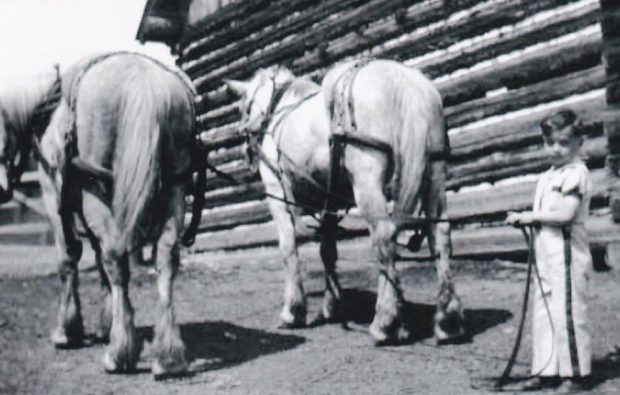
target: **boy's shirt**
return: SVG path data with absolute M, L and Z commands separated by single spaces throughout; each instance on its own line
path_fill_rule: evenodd
M 537 185 L 533 211 L 551 211 L 560 207 L 564 204 L 564 199 L 568 196 L 574 196 L 581 200 L 574 218 L 570 224 L 571 242 L 574 259 L 590 259 L 589 243 L 584 221 L 588 218 L 592 187 L 588 170 L 583 161 L 579 160 L 557 168 L 552 167 L 541 175 Z M 540 228 L 536 242 L 537 256 L 541 259 L 564 251 L 564 241 L 561 227 L 557 226 L 545 225 Z

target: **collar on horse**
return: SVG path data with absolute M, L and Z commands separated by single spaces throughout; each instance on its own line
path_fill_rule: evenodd
M 266 133 L 270 123 L 275 115 L 275 110 L 286 92 L 291 85 L 293 81 L 288 81 L 279 86 L 275 83 L 275 78 L 270 78 L 273 85 L 273 93 L 262 120 L 258 131 L 254 131 L 244 130 L 247 147 L 246 148 L 246 159 L 251 168 L 252 173 L 256 173 L 259 161 L 264 159 L 260 147 L 263 135 Z M 248 109 L 250 109 L 254 101 L 254 95 L 248 103 Z

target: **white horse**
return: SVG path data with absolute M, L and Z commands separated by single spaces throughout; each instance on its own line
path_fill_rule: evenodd
M 435 259 L 440 286 L 434 330 L 438 342 L 452 340 L 464 334 L 461 302 L 455 292 L 450 269 L 450 227 L 446 217 L 446 163 L 442 153 L 448 150 L 441 97 L 432 83 L 419 72 L 392 61 L 375 60 L 367 63 L 348 62 L 335 67 L 327 73 L 321 86 L 302 78 L 295 78 L 290 71 L 278 67 L 258 70 L 250 81 L 227 81 L 229 89 L 241 97 L 242 132 L 260 141 L 259 170 L 268 194 L 320 211 L 328 207 L 322 223 L 320 252 L 326 272 L 326 287 L 322 310 L 323 319 L 336 320 L 341 300 L 341 291 L 336 271 L 337 252 L 335 234 L 337 219 L 332 210 L 354 202 L 367 221 L 373 247 L 380 264 L 375 317 L 368 331 L 379 344 L 396 340 L 398 329 L 402 322 L 403 297 L 394 261 L 396 236 L 401 224 L 412 217 L 420 196 L 423 209 L 430 220 L 425 227 L 431 252 Z M 306 325 L 306 304 L 295 236 L 296 209 L 281 200 L 269 198 L 269 207 L 279 233 L 279 244 L 285 267 L 284 306 L 280 316 L 283 325 L 292 327 Z M 344 135 L 340 162 L 331 167 L 330 138 Z M 391 184 L 396 208 L 390 213 L 385 191 Z
M 179 263 L 179 252 L 185 212 L 185 197 L 192 170 L 194 115 L 193 95 L 191 89 L 179 74 L 151 59 L 133 53 L 114 53 L 87 58 L 67 70 L 62 76 L 51 73 L 43 78 L 24 82 L 18 89 L 3 92 L 0 101 L 3 116 L 0 123 L 0 186 L 0 200 L 6 200 L 19 178 L 19 155 L 26 155 L 34 144 L 38 155 L 40 179 L 45 207 L 55 235 L 61 283 L 60 307 L 56 326 L 51 335 L 52 342 L 59 348 L 82 344 L 84 334 L 78 289 L 78 262 L 81 256 L 82 244 L 76 232 L 78 221 L 85 230 L 95 251 L 104 286 L 103 306 L 99 334 L 110 339 L 102 361 L 107 372 L 132 371 L 138 361 L 141 345 L 134 326 L 133 310 L 128 293 L 129 278 L 128 255 L 139 249 L 149 240 L 156 241 L 159 301 L 159 320 L 155 327 L 153 373 L 158 376 L 184 372 L 187 367 L 182 339 L 173 313 L 172 286 Z M 59 83 L 62 89 L 60 101 L 50 118 L 40 119 L 38 110 Z

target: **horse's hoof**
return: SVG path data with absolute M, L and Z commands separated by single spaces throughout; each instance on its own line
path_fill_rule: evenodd
M 163 380 L 171 378 L 180 377 L 184 376 L 188 374 L 188 366 L 185 360 L 176 361 L 171 363 L 166 363 L 165 366 L 157 359 L 152 362 L 152 373 L 156 381 Z
M 295 321 L 288 323 L 290 322 L 281 321 L 279 325 L 278 324 L 277 329 L 299 329 L 306 328 L 306 325 L 305 320 L 295 320 Z
M 102 362 L 103 364 L 104 370 L 108 373 L 116 373 L 120 372 L 120 369 L 119 369 L 117 364 L 113 357 L 106 351 L 104 354 Z
M 119 364 L 117 360 L 111 356 L 111 354 L 107 351 L 105 351 L 102 362 L 105 371 L 110 374 L 131 372 L 136 370 L 136 363 L 129 363 Z
M 437 346 L 447 345 L 454 344 L 460 344 L 468 342 L 470 339 L 463 328 L 460 328 L 457 332 L 449 334 L 440 330 L 435 329 L 435 341 Z
M 302 312 L 296 311 L 296 315 L 285 309 L 280 315 L 280 322 L 277 328 L 280 329 L 298 329 L 306 327 L 306 315 L 304 308 Z
M 50 338 L 51 341 L 57 349 L 69 349 L 79 347 L 83 344 L 83 339 L 79 338 L 72 338 L 68 337 L 64 331 L 57 329 L 51 333 Z
M 373 322 L 370 326 L 368 330 L 373 339 L 374 346 L 379 347 L 394 344 L 394 337 L 390 336 L 376 324 Z

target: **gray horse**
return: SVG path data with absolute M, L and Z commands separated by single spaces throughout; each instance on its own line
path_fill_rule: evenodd
M 107 372 L 132 371 L 138 361 L 141 345 L 134 326 L 133 310 L 128 294 L 129 273 L 128 256 L 150 240 L 156 240 L 159 301 L 159 319 L 155 328 L 153 373 L 157 376 L 184 372 L 187 367 L 180 331 L 173 314 L 172 285 L 179 263 L 179 245 L 185 214 L 185 197 L 191 166 L 194 120 L 193 94 L 188 85 L 179 74 L 151 59 L 133 53 L 116 53 L 92 57 L 79 62 L 61 76 L 52 73 L 5 91 L 0 97 L 2 116 L 0 124 L 0 155 L 4 160 L 0 165 L 0 196 L 9 198 L 19 174 L 14 174 L 19 155 L 27 154 L 29 144 L 36 145 L 44 204 L 55 235 L 61 283 L 60 307 L 57 324 L 51 335 L 52 342 L 58 347 L 68 347 L 81 344 L 84 335 L 78 290 L 78 264 L 82 249 L 76 230 L 78 226 L 84 228 L 95 250 L 104 285 L 103 305 L 99 334 L 110 339 L 102 361 Z M 62 87 L 60 102 L 49 119 L 36 130 L 37 107 L 59 81 Z
M 322 310 L 323 319 L 336 320 L 341 302 L 341 290 L 336 271 L 337 252 L 335 234 L 337 220 L 332 210 L 354 202 L 367 222 L 374 250 L 380 263 L 375 317 L 368 331 L 379 344 L 396 340 L 402 320 L 403 299 L 398 274 L 395 268 L 395 238 L 402 224 L 412 217 L 419 200 L 430 221 L 425 225 L 431 251 L 435 259 L 440 286 L 434 330 L 437 341 L 448 341 L 464 335 L 461 303 L 455 292 L 450 270 L 450 226 L 446 220 L 446 161 L 440 154 L 448 150 L 441 97 L 433 84 L 418 71 L 392 61 L 376 60 L 364 63 L 352 62 L 340 64 L 329 71 L 320 86 L 307 79 L 297 78 L 288 70 L 278 67 L 258 70 L 250 81 L 227 81 L 229 89 L 241 97 L 241 131 L 260 140 L 261 161 L 258 168 L 268 194 L 278 197 L 269 199 L 269 208 L 279 231 L 279 244 L 285 267 L 284 307 L 280 315 L 283 326 L 303 326 L 306 322 L 306 304 L 295 236 L 296 210 L 278 198 L 321 211 L 326 207 L 330 208 L 323 217 L 320 251 L 326 272 L 326 287 Z M 331 172 L 338 171 L 342 175 L 330 181 L 330 135 L 347 135 L 339 163 L 331 167 Z M 393 212 L 389 208 L 385 191 L 391 184 L 395 203 Z

